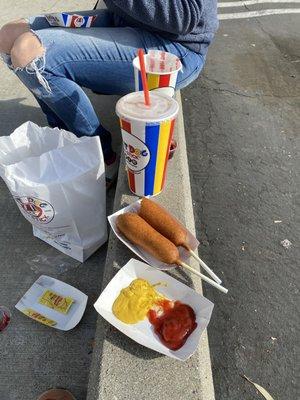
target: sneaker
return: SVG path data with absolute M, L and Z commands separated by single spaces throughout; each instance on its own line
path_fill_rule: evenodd
M 108 159 L 105 160 L 105 166 L 106 186 L 106 190 L 110 189 L 117 180 L 118 175 L 119 163 L 119 156 L 114 152 L 112 157 Z
M 45 392 L 37 399 L 40 400 L 76 400 L 75 398 L 69 391 L 61 389 L 53 389 Z

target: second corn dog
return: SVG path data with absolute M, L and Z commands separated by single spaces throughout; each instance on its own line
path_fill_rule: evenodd
M 141 207 L 138 214 L 155 229 L 165 237 L 169 239 L 173 243 L 177 246 L 181 246 L 189 250 L 191 250 L 187 242 L 187 231 L 185 227 L 180 223 L 170 214 L 158 204 L 156 202 L 152 201 L 147 198 L 143 198 L 141 202 Z
M 169 239 L 176 246 L 181 246 L 185 248 L 200 264 L 218 284 L 221 284 L 221 280 L 207 265 L 190 247 L 188 243 L 188 232 L 186 228 L 170 214 L 170 213 L 155 202 L 147 198 L 143 198 L 141 201 L 141 206 L 139 211 L 139 215 L 155 229 L 165 237 Z

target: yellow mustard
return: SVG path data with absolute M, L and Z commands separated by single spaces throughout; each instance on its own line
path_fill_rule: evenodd
M 155 285 L 151 285 L 147 280 L 141 279 L 134 279 L 128 287 L 122 289 L 119 295 L 116 299 L 112 307 L 113 314 L 121 321 L 127 324 L 134 324 L 138 322 L 143 320 L 147 315 L 148 311 L 159 301 L 165 298 L 157 292 L 154 288 Z

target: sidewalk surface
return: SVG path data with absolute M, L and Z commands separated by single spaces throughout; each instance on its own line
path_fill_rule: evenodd
M 206 330 L 202 336 L 197 350 L 191 358 L 184 362 L 169 358 L 141 346 L 118 331 L 99 316 L 97 324 L 95 339 L 95 346 L 92 360 L 87 400 L 182 400 L 215 400 L 209 351 Z M 181 109 L 175 125 L 175 138 L 178 144 L 178 148 L 174 157 L 169 163 L 166 189 L 155 199 L 161 204 L 170 210 L 191 232 L 195 232 L 186 147 L 183 119 Z M 135 256 L 111 233 L 108 246 L 108 254 L 106 262 L 103 283 L 104 288 L 119 269 Z M 115 199 L 114 210 L 116 211 L 138 199 L 129 192 L 125 168 L 122 162 L 119 172 L 119 176 Z M 169 272 L 172 276 L 191 287 L 199 293 L 202 293 L 201 279 L 179 268 Z M 191 258 L 188 263 L 194 268 L 199 270 L 199 265 Z M 176 96 L 180 103 L 180 95 Z

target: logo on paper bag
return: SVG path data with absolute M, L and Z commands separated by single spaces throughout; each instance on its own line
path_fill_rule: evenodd
M 123 130 L 122 133 L 124 153 L 125 153 L 125 158 L 128 168 L 134 172 L 139 172 L 146 168 L 150 160 L 150 152 L 146 144 L 139 139 L 135 136 Z
M 20 209 L 26 216 L 35 221 L 43 224 L 47 224 L 53 220 L 55 214 L 53 206 L 49 202 L 39 199 L 33 197 L 29 197 L 23 196 L 25 197 L 14 197 L 15 200 Z

